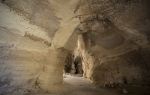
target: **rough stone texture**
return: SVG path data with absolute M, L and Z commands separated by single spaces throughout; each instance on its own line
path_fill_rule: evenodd
M 79 36 L 79 42 L 78 49 L 79 53 L 83 58 L 84 72 L 84 76 L 92 80 L 96 84 L 103 86 L 108 86 L 112 87 L 124 84 L 144 84 L 149 85 L 149 61 L 145 59 L 149 56 L 149 37 L 148 33 L 150 30 L 149 17 L 148 4 L 149 4 L 148 0 L 93 0 L 83 1 L 79 3 L 78 11 L 75 13 L 79 14 L 79 18 L 81 22 L 79 29 L 82 33 L 80 38 Z
M 111 87 L 118 86 L 125 84 L 144 84 L 148 85 L 150 82 L 150 63 L 149 65 L 150 49 L 149 42 L 150 37 L 149 4 L 149 0 L 1 0 L 0 7 L 0 77 L 0 93 L 10 93 L 14 94 L 19 93 L 18 95 L 22 95 L 23 92 L 19 90 L 24 89 L 28 91 L 28 89 L 37 89 L 50 90 L 56 86 L 62 83 L 63 79 L 63 68 L 67 54 L 75 49 L 76 49 L 76 55 L 82 57 L 82 64 L 84 73 L 84 77 L 88 78 L 94 83 L 98 85 Z M 18 90 L 16 93 L 12 93 L 16 91 L 14 90 Z
M 3 3 L 7 4 L 8 6 L 24 16 L 30 21 L 30 23 L 34 24 L 44 29 L 48 34 L 48 36 L 53 37 L 59 26 L 59 24 L 60 24 L 58 20 L 59 20 L 55 15 L 48 0 L 18 0 L 20 1 L 16 0 L 5 0 Z
M 77 15 L 74 14 L 74 10 L 79 0 L 69 0 L 71 1 L 67 0 L 49 0 L 49 1 L 54 9 L 56 16 L 61 19 L 60 22 L 60 26 L 55 35 L 54 36 L 53 40 L 52 42 L 55 48 L 58 48 L 63 47 L 67 49 L 68 50 L 73 51 L 76 45 L 77 39 L 77 33 L 75 31 L 76 28 L 79 24 L 79 19 L 74 17 Z
M 48 35 L 48 34 L 44 29 L 40 27 L 35 24 L 31 23 L 28 18 L 27 18 L 21 13 L 15 10 L 11 10 L 10 5 L 9 7 L 5 4 L 6 2 L 2 3 L 0 3 L 0 56 L 0 94 L 11 95 L 24 95 L 25 93 L 40 89 L 48 91 L 54 89 L 58 88 L 58 85 L 61 85 L 63 82 L 63 64 L 67 53 L 65 49 L 61 48 L 57 49 L 57 48 L 50 47 L 51 45 L 51 41 L 52 37 Z M 18 8 L 23 6 L 22 4 L 24 0 L 20 0 L 16 6 Z M 5 0 L 8 2 L 6 3 L 16 2 L 18 2 L 14 0 L 9 1 Z M 43 16 L 45 14 L 39 13 Z M 29 4 L 27 7 L 30 8 Z M 54 23 L 56 23 L 55 20 Z

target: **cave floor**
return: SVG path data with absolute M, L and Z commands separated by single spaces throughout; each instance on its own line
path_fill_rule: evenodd
M 63 92 L 55 95 L 150 95 L 149 90 L 148 91 L 149 87 L 145 87 L 131 86 L 130 88 L 130 86 L 123 88 L 107 88 L 97 87 L 93 85 L 90 81 L 82 77 L 71 75 L 65 75 L 64 78 L 64 91 L 61 91 Z M 127 91 L 124 91 L 125 90 Z
M 90 81 L 82 77 L 71 75 L 65 75 L 64 78 L 64 85 L 60 88 L 62 89 L 58 89 L 58 90 L 51 93 L 43 94 L 45 93 L 39 93 L 35 95 L 150 95 L 149 88 L 150 90 L 149 86 L 148 88 L 146 87 L 125 87 L 126 90 L 127 88 L 127 92 L 128 93 L 124 92 L 123 88 L 109 88 L 95 87 L 93 84 L 92 85 Z
M 120 95 L 118 94 L 113 90 L 108 90 L 110 91 L 106 90 L 108 89 L 98 88 L 93 85 L 92 85 L 90 81 L 82 77 L 77 76 L 65 75 L 64 82 L 65 85 L 67 85 L 66 88 L 69 88 L 68 91 L 67 91 L 62 95 Z

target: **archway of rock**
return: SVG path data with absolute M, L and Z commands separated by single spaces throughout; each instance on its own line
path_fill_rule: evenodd
M 150 32 L 149 34 L 150 29 L 149 0 L 0 0 L 0 95 L 31 95 L 35 91 L 36 95 L 42 94 L 40 95 L 45 95 L 45 92 L 49 92 L 55 90 L 61 93 L 57 95 L 111 95 L 110 90 L 104 91 L 101 87 L 110 88 L 119 88 L 119 92 L 126 94 L 130 91 L 130 86 L 139 86 L 144 89 L 150 85 L 150 58 Z M 82 77 L 72 76 L 63 77 L 63 71 L 66 73 L 71 73 L 74 75 L 82 74 Z M 67 94 L 57 90 L 61 90 L 66 88 Z M 141 91 L 142 95 L 150 95 L 144 93 L 149 90 Z M 137 87 L 131 90 L 139 91 Z M 135 95 L 139 95 L 138 91 Z

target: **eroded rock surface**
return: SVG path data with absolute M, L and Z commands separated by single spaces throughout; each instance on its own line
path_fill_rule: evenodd
M 111 87 L 134 84 L 139 85 L 149 85 L 150 79 L 150 63 L 149 65 L 150 49 L 149 43 L 150 39 L 150 18 L 149 7 L 150 3 L 149 0 L 1 0 L 0 5 L 0 75 L 0 94 L 3 93 L 7 94 L 11 93 L 15 95 L 23 95 L 27 91 L 41 89 L 47 91 L 58 88 L 63 82 L 63 70 L 66 58 L 69 53 L 74 53 L 74 55 L 79 57 L 82 63 L 83 75 L 86 78 L 91 80 L 94 84 L 107 87 Z M 25 92 L 20 91 L 25 89 Z
M 102 86 L 116 86 L 124 84 L 149 84 L 149 61 L 145 60 L 149 54 L 149 35 L 147 34 L 150 29 L 149 27 L 149 17 L 148 6 L 149 2 L 145 0 L 146 1 L 136 0 L 138 1 L 130 0 L 103 0 L 88 0 L 89 2 L 84 1 L 79 4 L 80 6 L 77 12 L 81 21 L 78 31 L 82 31 L 83 34 L 79 37 L 79 43 L 77 51 L 79 51 L 79 55 L 83 57 L 84 72 L 84 76 L 92 80 L 95 84 L 99 84 Z

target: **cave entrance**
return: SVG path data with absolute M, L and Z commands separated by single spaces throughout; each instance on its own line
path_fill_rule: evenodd
M 65 74 L 69 75 L 68 74 L 71 75 L 82 77 L 83 75 L 82 61 L 82 58 L 79 56 L 75 56 L 75 55 L 71 53 L 67 55 L 69 56 L 66 57 L 64 68 L 64 75 L 67 75 Z

